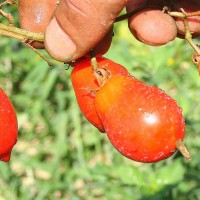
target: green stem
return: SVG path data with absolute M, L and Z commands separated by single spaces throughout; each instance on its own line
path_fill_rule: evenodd
M 168 12 L 169 15 L 173 17 L 182 18 L 196 16 L 200 16 L 200 11 L 193 12 L 189 13 L 186 12 L 182 13 L 184 12 L 179 12 L 171 11 L 173 12 Z
M 186 40 L 194 50 L 198 56 L 199 54 L 200 56 L 200 50 L 198 46 L 196 45 L 192 39 L 192 35 L 190 31 L 188 23 L 187 18 L 183 18 L 183 22 L 185 27 L 185 38 Z
M 30 40 L 43 42 L 44 40 L 44 34 L 37 33 L 28 31 L 26 30 L 11 26 L 0 23 L 0 35 L 1 35 L 17 39 L 21 41 L 25 41 Z

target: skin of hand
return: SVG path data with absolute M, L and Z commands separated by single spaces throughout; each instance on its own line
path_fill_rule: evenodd
M 20 25 L 20 27 L 26 30 L 35 32 L 40 33 L 44 33 L 51 19 L 53 14 L 56 7 L 56 0 L 18 0 L 18 14 Z M 31 45 L 36 48 L 44 48 L 44 44 L 39 42 L 32 42 Z
M 149 0 L 129 0 L 126 6 L 127 13 L 128 12 L 130 12 L 135 10 L 136 9 L 146 5 L 148 1 Z
M 59 61 L 64 62 L 70 62 L 79 58 L 86 54 L 97 45 L 99 45 L 99 41 L 106 37 L 106 33 L 107 35 L 111 29 L 116 18 L 122 10 L 127 4 L 127 0 L 67 0 L 60 0 L 59 4 L 55 11 L 55 14 L 51 21 L 47 27 L 45 34 L 45 47 L 50 56 Z

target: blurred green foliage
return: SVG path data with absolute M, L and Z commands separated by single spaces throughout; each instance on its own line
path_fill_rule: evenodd
M 167 45 L 160 47 L 152 47 L 139 43 L 132 37 L 127 28 L 126 22 L 121 22 L 116 24 L 113 43 L 106 57 L 124 65 L 137 78 L 151 85 L 155 85 L 163 89 L 171 96 L 177 100 L 178 104 L 182 106 L 187 128 L 185 142 L 191 153 L 192 158 L 191 162 L 186 162 L 180 153 L 176 153 L 173 157 L 155 164 L 144 164 L 135 162 L 123 157 L 110 144 L 105 134 L 98 132 L 82 115 L 77 104 L 70 80 L 71 69 L 67 65 L 54 61 L 54 66 L 50 67 L 35 53 L 15 40 L 1 36 L 0 43 L 0 86 L 6 91 L 14 105 L 17 113 L 19 124 L 19 134 L 18 141 L 13 150 L 11 161 L 7 163 L 0 162 L 0 200 L 52 200 L 56 199 L 83 200 L 161 200 L 165 199 L 176 200 L 200 200 L 200 194 L 200 107 L 199 103 L 200 95 L 200 81 L 197 69 L 191 62 L 192 49 L 182 40 L 177 39 Z M 48 57 L 45 51 L 40 52 Z

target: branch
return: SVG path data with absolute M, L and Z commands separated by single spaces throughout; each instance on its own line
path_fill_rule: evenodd
M 121 15 L 116 18 L 115 22 L 119 22 L 126 19 L 139 12 L 145 9 L 146 7 L 147 6 L 142 6 L 138 8 L 125 14 Z
M 43 34 L 32 32 L 26 30 L 11 26 L 0 23 L 0 35 L 1 35 L 17 39 L 21 41 L 30 41 L 28 40 L 43 42 L 44 40 L 44 34 Z
M 192 12 L 172 12 L 174 11 L 170 12 L 169 10 L 168 14 L 173 17 L 181 18 L 185 18 L 195 16 L 200 16 L 200 11 Z

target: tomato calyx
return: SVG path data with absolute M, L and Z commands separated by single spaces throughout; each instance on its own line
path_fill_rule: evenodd
M 109 71 L 105 70 L 107 69 L 103 67 L 100 68 L 98 65 L 98 63 L 94 52 L 92 51 L 90 52 L 91 60 L 91 65 L 93 69 L 93 74 L 95 77 L 97 81 L 99 86 L 102 87 L 106 82 L 106 81 L 110 76 L 111 75 Z
M 106 82 L 110 75 L 110 73 L 104 68 L 99 68 L 95 70 L 94 71 L 93 73 L 100 87 L 102 87 Z

